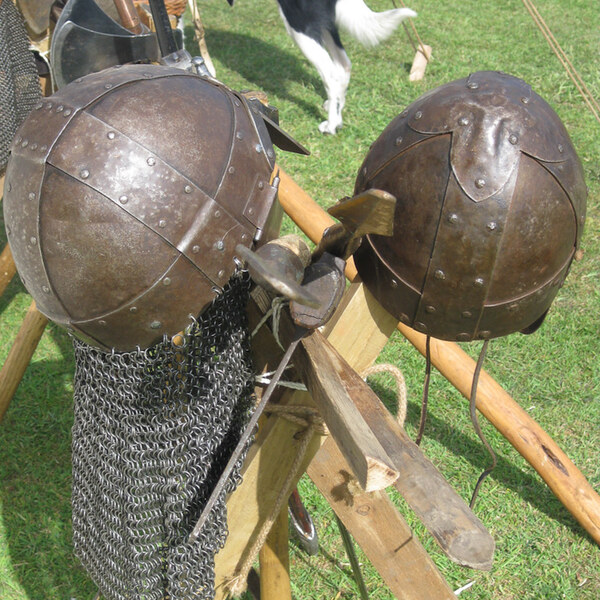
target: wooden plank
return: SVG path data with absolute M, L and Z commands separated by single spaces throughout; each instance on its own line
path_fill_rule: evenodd
M 271 415 L 262 421 L 255 443 L 250 450 L 243 469 L 241 485 L 228 497 L 227 503 L 229 535 L 224 548 L 215 556 L 216 588 L 216 600 L 221 600 L 226 597 L 228 583 L 245 560 L 258 534 L 261 525 L 275 503 L 279 491 L 287 478 L 289 469 L 293 462 L 299 443 L 295 437 L 303 427 Z M 369 342 L 360 356 L 361 366 L 373 363 L 397 324 L 393 321 L 378 319 L 376 308 L 371 305 L 361 286 L 350 286 L 342 303 L 353 306 L 352 311 L 346 310 L 335 320 L 339 327 L 350 330 L 354 328 L 354 334 L 349 340 L 348 346 L 344 345 L 344 337 L 340 336 L 338 351 L 352 355 L 354 340 L 362 334 Z M 306 392 L 288 391 L 282 395 L 280 404 L 315 407 L 310 397 Z M 294 486 L 318 450 L 323 440 L 322 436 L 314 436 L 307 450 L 305 458 L 297 475 L 290 483 Z M 338 327 L 334 327 L 330 333 L 334 336 Z M 349 299 L 346 295 L 357 296 Z
M 290 567 L 289 554 L 288 512 L 287 502 L 273 525 L 259 556 L 260 564 L 260 600 L 291 600 Z
M 308 474 L 332 507 L 396 597 L 400 600 L 451 600 L 456 598 L 430 557 L 416 538 L 405 521 L 384 492 L 363 493 L 357 486 L 352 486 L 349 466 L 333 441 L 329 438 L 308 467 Z
M 393 483 L 398 477 L 398 472 L 374 433 L 356 408 L 351 392 L 358 390 L 357 386 L 347 387 L 343 372 L 348 366 L 331 347 L 324 344 L 325 338 L 317 331 L 302 340 L 294 355 L 294 363 L 302 375 L 302 378 L 326 423 L 330 433 L 351 465 L 352 470 L 364 491 L 372 491 L 384 489 Z M 360 382 L 370 390 L 359 377 Z

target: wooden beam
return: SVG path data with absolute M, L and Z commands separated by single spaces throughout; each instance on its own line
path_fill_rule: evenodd
M 30 306 L 8 355 L 0 371 L 0 422 L 1 422 L 36 348 L 48 321 L 37 309 L 33 300 Z
M 259 555 L 260 565 L 260 600 L 291 600 L 290 568 L 289 555 L 288 511 L 286 502 L 273 526 Z
M 342 521 L 398 600 L 456 600 L 455 596 L 429 556 L 392 503 L 385 492 L 363 493 L 352 481 L 349 466 L 332 440 L 328 438 L 308 468 L 308 474 Z

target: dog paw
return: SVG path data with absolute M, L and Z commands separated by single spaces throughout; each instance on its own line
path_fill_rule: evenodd
M 332 126 L 329 121 L 323 121 L 319 126 L 319 131 L 324 134 L 335 135 L 337 131 L 341 126 L 341 123 L 337 126 L 334 125 Z

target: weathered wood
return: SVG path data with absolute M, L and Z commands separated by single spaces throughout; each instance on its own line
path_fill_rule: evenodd
M 47 324 L 48 320 L 37 309 L 34 302 L 32 302 L 25 317 L 9 353 L 0 371 L 0 422 L 1 422 L 37 346 Z
M 481 371 L 477 399 L 477 407 L 482 413 L 533 467 L 548 485 L 557 497 L 596 542 L 600 544 L 600 497 L 582 474 L 553 440 L 511 397 L 488 373 Z M 334 222 L 328 214 L 281 169 L 280 172 L 279 199 L 285 211 L 314 243 L 318 242 L 324 229 Z M 475 363 L 456 343 L 432 340 L 432 363 L 465 397 L 469 398 Z M 425 336 L 399 323 L 397 328 L 421 353 L 425 355 Z M 350 263 L 346 273 L 349 279 L 356 277 L 356 268 Z
M 251 448 L 244 465 L 242 483 L 228 498 L 227 503 L 229 535 L 225 546 L 215 557 L 216 585 L 216 600 L 222 600 L 226 595 L 226 585 L 246 558 L 264 520 L 274 505 L 280 489 L 287 478 L 299 443 L 295 436 L 303 427 L 278 417 L 270 416 L 263 419 L 254 444 Z M 349 330 L 353 328 L 356 336 L 360 339 L 361 332 L 369 342 L 360 356 L 361 364 L 367 366 L 373 362 L 387 341 L 391 332 L 388 327 L 384 328 L 382 322 L 370 316 L 373 310 L 361 286 L 350 286 L 342 303 L 353 307 L 352 312 L 346 310 L 336 319 L 337 327 L 332 327 L 331 334 L 334 338 L 338 327 Z M 306 392 L 289 391 L 282 394 L 280 405 L 296 405 L 314 407 L 310 396 Z M 318 450 L 323 440 L 322 436 L 314 435 L 299 471 L 290 483 L 294 486 Z M 343 356 L 349 350 L 352 355 L 355 336 L 348 338 L 349 344 L 345 346 L 344 337 L 340 335 L 340 344 L 337 348 Z M 348 299 L 347 294 L 357 298 Z
M 377 398 L 375 394 L 371 392 L 375 398 L 369 399 L 367 394 L 355 395 L 356 408 L 364 418 L 366 423 L 376 434 L 380 442 L 400 474 L 394 485 L 445 552 L 455 563 L 475 569 L 488 570 L 492 567 L 495 545 L 494 540 L 483 524 L 408 435 L 391 414 Z M 351 373 L 346 372 L 346 377 L 352 377 Z
M 2 295 L 16 273 L 16 268 L 9 244 L 7 243 L 0 255 L 0 295 Z
M 290 569 L 289 554 L 288 513 L 287 502 L 272 527 L 267 539 L 260 552 L 259 558 L 260 564 L 260 600 L 291 600 Z
M 316 331 L 302 340 L 294 356 L 294 363 L 302 374 L 302 378 L 326 423 L 331 435 L 350 464 L 353 472 L 364 491 L 372 491 L 384 489 L 393 483 L 398 477 L 398 472 L 374 433 L 364 420 L 354 403 L 354 395 L 371 390 L 364 381 L 357 375 L 359 385 L 350 379 L 345 371 L 350 368 L 346 363 L 319 332 Z
M 454 594 L 402 517 L 384 492 L 363 493 L 352 481 L 349 466 L 332 440 L 328 438 L 308 468 L 308 474 L 334 510 L 396 597 L 400 600 L 446 600 L 455 599 Z

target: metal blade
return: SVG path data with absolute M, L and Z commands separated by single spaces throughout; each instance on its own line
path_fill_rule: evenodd
M 108 16 L 93 0 L 69 0 L 62 11 L 53 33 L 51 45 L 51 65 L 54 84 L 59 88 L 80 77 L 120 64 L 144 60 L 157 61 L 160 57 L 156 36 L 148 31 L 139 35 L 135 35 Z
M 221 495 L 234 467 L 239 459 L 256 427 L 258 420 L 270 398 L 301 339 L 307 334 L 308 330 L 300 327 L 296 327 L 292 340 L 281 360 L 252 416 L 244 430 L 237 445 L 224 469 L 203 510 L 193 530 L 188 539 L 188 543 L 193 543 L 198 537 L 216 502 Z

